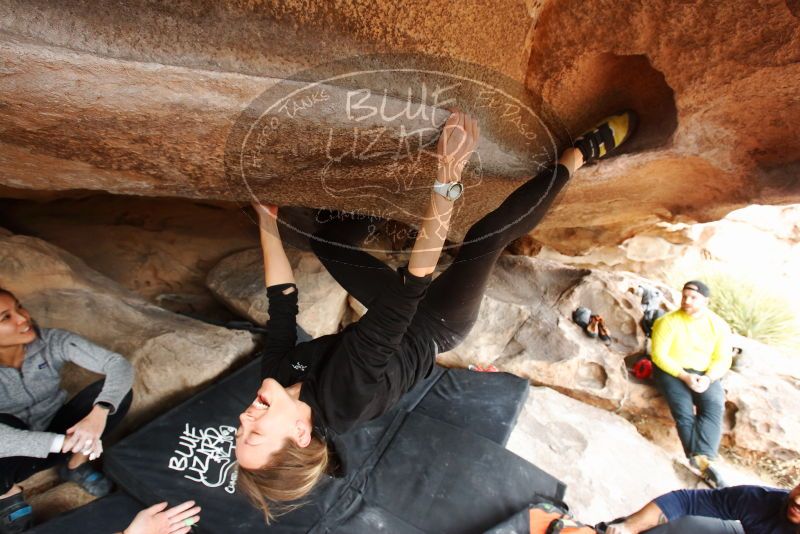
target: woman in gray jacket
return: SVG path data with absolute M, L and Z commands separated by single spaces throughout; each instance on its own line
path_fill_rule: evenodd
M 31 525 L 31 509 L 24 500 L 18 483 L 39 471 L 57 465 L 62 480 L 75 482 L 94 496 L 103 496 L 111 490 L 111 482 L 89 464 L 102 453 L 102 438 L 120 422 L 130 406 L 133 369 L 124 357 L 95 345 L 75 334 L 57 329 L 38 329 L 28 312 L 11 292 L 0 288 L 0 534 L 22 532 Z M 88 386 L 66 403 L 67 393 L 60 388 L 60 370 L 67 361 L 94 372 L 105 375 L 105 379 Z

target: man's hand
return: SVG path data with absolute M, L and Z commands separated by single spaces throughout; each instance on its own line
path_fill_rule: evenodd
M 711 386 L 711 379 L 707 376 L 684 372 L 679 377 L 691 390 L 700 393 L 704 392 Z
M 438 178 L 440 182 L 446 183 L 460 180 L 461 172 L 475 149 L 479 138 L 479 128 L 476 120 L 468 115 L 459 111 L 455 111 L 450 115 L 444 126 L 437 145 L 437 154 L 439 158 L 439 167 Z
M 698 393 L 703 393 L 708 390 L 711 384 L 711 380 L 708 376 L 704 375 L 693 375 L 697 377 L 694 380 L 694 386 L 693 390 Z
M 65 439 L 61 449 L 62 453 L 80 453 L 89 456 L 91 460 L 95 459 L 101 455 L 103 451 L 100 438 L 105 428 L 108 414 L 108 410 L 100 406 L 96 405 L 87 416 L 66 431 Z
M 170 509 L 166 509 L 167 503 L 163 502 L 145 509 L 138 513 L 131 524 L 121 534 L 186 534 L 190 532 L 192 526 L 199 521 L 200 506 L 194 506 L 194 501 L 187 501 Z

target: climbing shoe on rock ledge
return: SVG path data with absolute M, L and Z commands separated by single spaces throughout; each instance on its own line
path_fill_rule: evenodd
M 573 146 L 581 152 L 585 163 L 591 163 L 599 159 L 603 159 L 615 153 L 619 146 L 629 139 L 633 134 L 638 123 L 637 115 L 633 111 L 627 110 L 607 118 L 594 128 L 580 136 L 575 142 Z

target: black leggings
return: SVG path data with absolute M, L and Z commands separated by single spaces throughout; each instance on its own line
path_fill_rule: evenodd
M 484 292 L 497 259 L 508 244 L 531 231 L 542 219 L 554 200 L 569 178 L 567 167 L 558 165 L 547 168 L 512 192 L 500 206 L 480 219 L 469 229 L 451 265 L 432 282 L 409 329 L 414 334 L 432 336 L 441 352 L 452 349 L 468 334 L 477 317 Z M 352 218 L 343 220 L 335 219 L 325 223 L 311 241 L 311 248 L 329 272 L 345 290 L 368 308 L 372 300 L 381 292 L 395 272 L 381 261 L 356 247 L 370 230 L 371 222 L 367 219 Z
M 51 453 L 45 458 L 24 457 L 24 456 L 0 458 L 0 495 L 8 492 L 13 485 L 26 479 L 36 473 L 54 466 L 68 458 L 67 454 Z M 67 430 L 89 414 L 93 407 L 95 401 L 102 389 L 104 380 L 99 380 L 84 389 L 57 411 L 46 431 L 58 434 L 64 434 Z M 129 392 L 120 404 L 115 413 L 108 416 L 106 426 L 102 435 L 107 436 L 119 423 L 124 417 L 130 406 L 133 394 Z M 18 418 L 7 414 L 0 414 L 0 423 L 19 429 L 28 430 L 28 426 Z

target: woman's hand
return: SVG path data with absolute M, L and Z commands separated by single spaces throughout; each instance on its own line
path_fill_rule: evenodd
M 170 509 L 166 509 L 167 503 L 163 502 L 145 509 L 138 513 L 131 524 L 121 534 L 185 534 L 190 532 L 192 526 L 199 521 L 200 506 L 194 506 L 194 501 L 187 501 Z
M 469 158 L 474 151 L 479 138 L 479 128 L 476 120 L 463 112 L 455 111 L 450 116 L 445 123 L 437 145 L 437 155 L 439 159 L 439 181 L 446 183 L 460 180 L 461 173 Z
M 257 201 L 252 202 L 252 207 L 254 208 L 260 219 L 265 220 L 265 218 L 277 219 L 278 211 L 278 206 L 271 204 L 262 204 Z
M 90 456 L 90 459 L 95 459 L 102 454 L 102 448 L 101 437 L 107 423 L 108 410 L 100 406 L 96 405 L 87 416 L 67 430 L 64 442 L 61 449 L 62 453 L 79 453 Z

